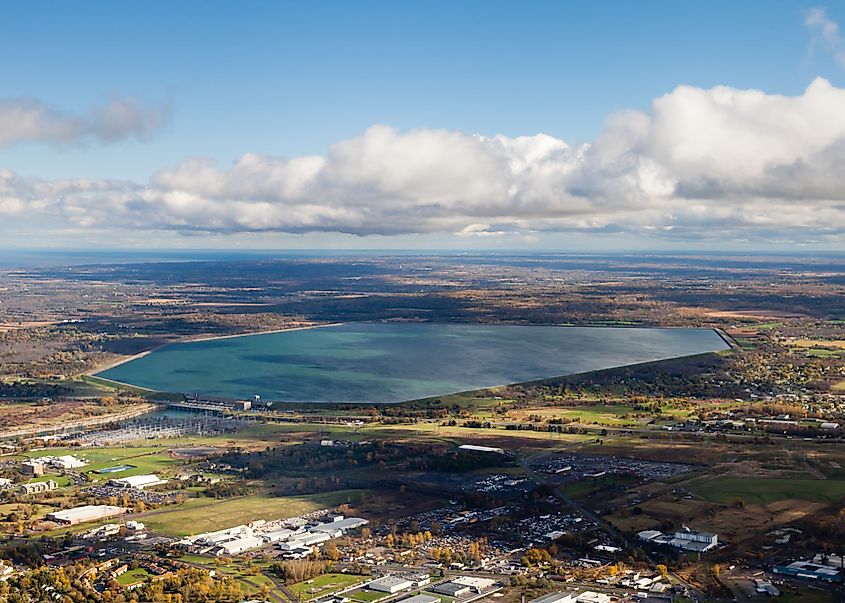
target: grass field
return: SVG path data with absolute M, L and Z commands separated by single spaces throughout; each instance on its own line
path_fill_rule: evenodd
M 845 480 L 782 479 L 771 478 L 720 477 L 702 482 L 694 487 L 695 493 L 702 499 L 710 502 L 729 503 L 738 497 L 749 503 L 769 504 L 776 501 L 792 499 L 826 503 L 835 502 L 845 499 Z
M 389 595 L 387 593 L 365 589 L 359 589 L 344 594 L 353 601 L 357 601 L 361 603 L 373 603 L 376 601 L 383 599 Z
M 133 570 L 128 570 L 117 578 L 118 583 L 125 586 L 144 580 L 151 575 L 148 571 L 142 568 L 138 568 Z
M 268 520 L 298 516 L 304 513 L 341 504 L 355 499 L 366 491 L 360 490 L 343 490 L 332 492 L 310 495 L 282 497 L 260 494 L 221 500 L 210 498 L 190 498 L 183 504 L 149 512 L 137 517 L 155 531 L 176 536 L 183 536 L 222 529 L 261 519 Z
M 144 446 L 142 447 L 128 447 L 102 448 L 94 450 L 88 449 L 80 451 L 68 450 L 64 451 L 41 450 L 28 455 L 32 458 L 62 454 L 71 454 L 90 463 L 81 470 L 90 475 L 92 480 L 105 480 L 114 477 L 125 477 L 162 471 L 182 463 L 170 457 L 167 447 L 158 447 Z M 132 465 L 136 467 L 113 475 L 95 473 L 97 470 L 123 464 Z
M 329 573 L 317 577 L 312 580 L 298 583 L 291 586 L 290 589 L 296 596 L 305 601 L 322 597 L 352 586 L 365 580 L 363 576 L 338 573 Z

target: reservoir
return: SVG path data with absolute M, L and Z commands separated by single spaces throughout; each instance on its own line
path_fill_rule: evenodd
M 392 403 L 502 385 L 519 383 L 609 368 L 729 349 L 724 340 L 712 329 L 529 326 L 414 323 L 349 323 L 323 327 L 172 344 L 99 373 L 100 377 L 159 391 L 198 394 L 248 399 L 257 394 L 266 400 L 293 402 L 321 402 Z

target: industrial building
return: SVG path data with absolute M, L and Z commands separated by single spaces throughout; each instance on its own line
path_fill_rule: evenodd
M 340 536 L 347 531 L 361 527 L 370 523 L 362 518 L 345 518 L 338 516 L 334 521 L 318 524 L 310 528 L 309 531 L 314 532 L 322 532 L 330 534 L 334 537 Z
M 841 582 L 842 578 L 842 569 L 828 565 L 820 564 L 807 561 L 796 561 L 786 565 L 773 567 L 773 572 L 777 574 L 785 575 L 812 580 L 819 580 L 829 582 Z
M 166 483 L 166 480 L 162 480 L 158 476 L 150 474 L 145 475 L 139 475 L 120 478 L 115 478 L 108 481 L 108 485 L 120 488 L 131 488 L 142 489 Z
M 396 575 L 388 575 L 381 578 L 374 580 L 367 585 L 367 588 L 381 592 L 393 594 L 413 588 L 413 582 L 402 576 Z
M 663 544 L 684 550 L 695 552 L 706 552 L 718 546 L 718 535 L 704 532 L 697 532 L 685 529 L 671 534 L 665 534 L 656 530 L 647 530 L 639 532 L 637 536 L 641 541 L 656 544 Z
M 73 525 L 81 523 L 114 517 L 128 512 L 124 507 L 105 505 L 87 505 L 66 510 L 50 513 L 45 517 L 49 520 L 65 525 Z

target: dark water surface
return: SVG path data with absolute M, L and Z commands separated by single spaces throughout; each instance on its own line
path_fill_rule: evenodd
M 728 349 L 719 334 L 710 329 L 681 329 L 435 324 L 350 323 L 328 327 L 174 344 L 100 373 L 102 377 L 161 391 L 202 394 L 238 398 L 260 394 L 264 399 L 295 402 L 397 402 L 505 384 L 510 384 L 669 358 Z

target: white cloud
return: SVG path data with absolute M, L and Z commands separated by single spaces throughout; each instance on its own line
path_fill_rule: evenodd
M 813 34 L 810 50 L 811 54 L 819 44 L 829 53 L 834 57 L 839 64 L 845 67 L 845 46 L 841 37 L 838 24 L 830 18 L 824 8 L 812 8 L 806 13 L 805 20 L 805 25 L 810 29 Z
M 287 158 L 247 154 L 226 169 L 207 159 L 191 159 L 153 174 L 148 183 L 93 180 L 42 181 L 0 171 L 0 212 L 9 220 L 40 220 L 47 224 L 169 230 L 187 233 L 287 232 L 335 232 L 363 235 L 447 233 L 464 237 L 523 236 L 538 232 L 644 233 L 654 237 L 751 239 L 763 237 L 794 241 L 845 240 L 845 91 L 817 78 L 801 95 L 790 97 L 724 87 L 706 89 L 684 86 L 654 100 L 649 110 L 613 114 L 595 143 L 573 146 L 547 135 L 516 137 L 471 135 L 455 131 L 423 129 L 404 132 L 385 126 L 373 126 L 359 136 L 334 144 L 325 155 Z
M 83 143 L 92 140 L 108 143 L 130 138 L 145 140 L 162 128 L 168 122 L 170 111 L 168 107 L 144 107 L 137 99 L 113 97 L 105 105 L 92 107 L 88 115 L 75 114 L 55 109 L 36 99 L 25 97 L 0 100 L 0 147 L 26 142 L 43 142 L 59 145 Z

